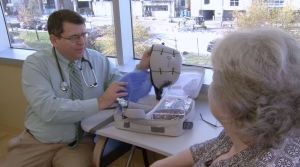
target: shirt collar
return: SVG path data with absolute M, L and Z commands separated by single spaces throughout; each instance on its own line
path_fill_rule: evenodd
M 56 48 L 55 51 L 58 58 L 59 62 L 61 62 L 62 65 L 67 66 L 68 66 L 68 65 L 70 62 L 70 60 L 66 59 Z M 81 59 L 78 59 L 74 61 L 76 66 L 81 67 L 81 63 L 82 63 Z M 83 56 L 85 60 L 86 58 L 87 60 L 87 56 L 85 52 Z
M 61 65 L 66 66 L 68 65 L 70 61 L 63 56 L 57 49 L 53 50 L 55 51 L 59 62 L 60 62 Z

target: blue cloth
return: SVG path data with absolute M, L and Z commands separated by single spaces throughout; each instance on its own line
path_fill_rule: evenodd
M 150 90 L 151 90 L 152 84 L 150 78 L 150 74 L 148 71 L 144 70 L 137 70 L 127 74 L 120 79 L 120 81 L 127 82 L 128 82 L 127 86 L 126 87 L 128 94 L 129 95 L 123 98 L 125 99 L 134 102 L 136 102 L 141 98 L 149 94 Z

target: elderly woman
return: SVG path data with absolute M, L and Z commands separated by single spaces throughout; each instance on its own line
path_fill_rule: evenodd
M 201 144 L 197 144 L 178 154 L 156 162 L 151 167 L 184 166 L 194 166 L 201 167 L 208 166 L 213 167 L 236 166 L 246 167 L 263 166 L 283 166 L 287 167 L 300 166 L 300 137 L 299 122 L 300 72 L 300 45 L 293 37 L 282 31 L 273 29 L 257 29 L 253 30 L 233 33 L 227 36 L 221 41 L 217 45 L 212 54 L 212 62 L 214 71 L 213 80 L 208 92 L 208 96 L 212 112 L 217 119 L 221 122 L 224 127 L 224 131 L 216 138 Z

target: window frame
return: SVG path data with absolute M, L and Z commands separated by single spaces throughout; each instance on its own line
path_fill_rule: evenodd
M 109 60 L 114 63 L 115 63 L 118 69 L 123 72 L 128 72 L 134 70 L 135 66 L 140 60 L 134 57 L 133 30 L 131 8 L 131 0 L 124 1 L 118 0 L 112 1 L 113 5 L 113 13 L 115 29 L 115 34 L 117 53 L 117 57 L 109 57 Z M 25 59 L 37 51 L 33 49 L 26 49 L 12 48 L 9 39 L 8 34 L 8 30 L 2 7 L 2 3 L 0 0 L 0 35 L 3 40 L 0 40 L 0 64 L 16 65 L 21 67 Z M 211 68 L 201 67 L 205 69 L 204 82 L 205 85 L 209 85 L 212 81 L 212 76 L 213 72 Z M 190 70 L 198 70 L 199 66 L 193 65 L 184 65 L 183 69 Z M 125 24 L 124 21 L 131 23 L 129 24 Z M 122 12 L 122 20 L 120 15 Z
M 8 35 L 8 31 L 6 21 L 4 15 L 4 13 L 2 7 L 2 3 L 0 0 L 0 36 L 4 38 L 5 39 L 0 40 L 0 52 L 9 48 L 11 48 L 11 46 Z

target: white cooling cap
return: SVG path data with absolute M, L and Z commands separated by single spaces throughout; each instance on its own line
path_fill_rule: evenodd
M 150 60 L 150 69 L 152 78 L 152 82 L 155 87 L 159 89 L 161 89 L 166 86 L 170 85 L 176 82 L 178 79 L 181 72 L 182 58 L 180 53 L 178 50 L 159 44 L 155 44 L 153 45 L 152 46 L 152 50 Z

